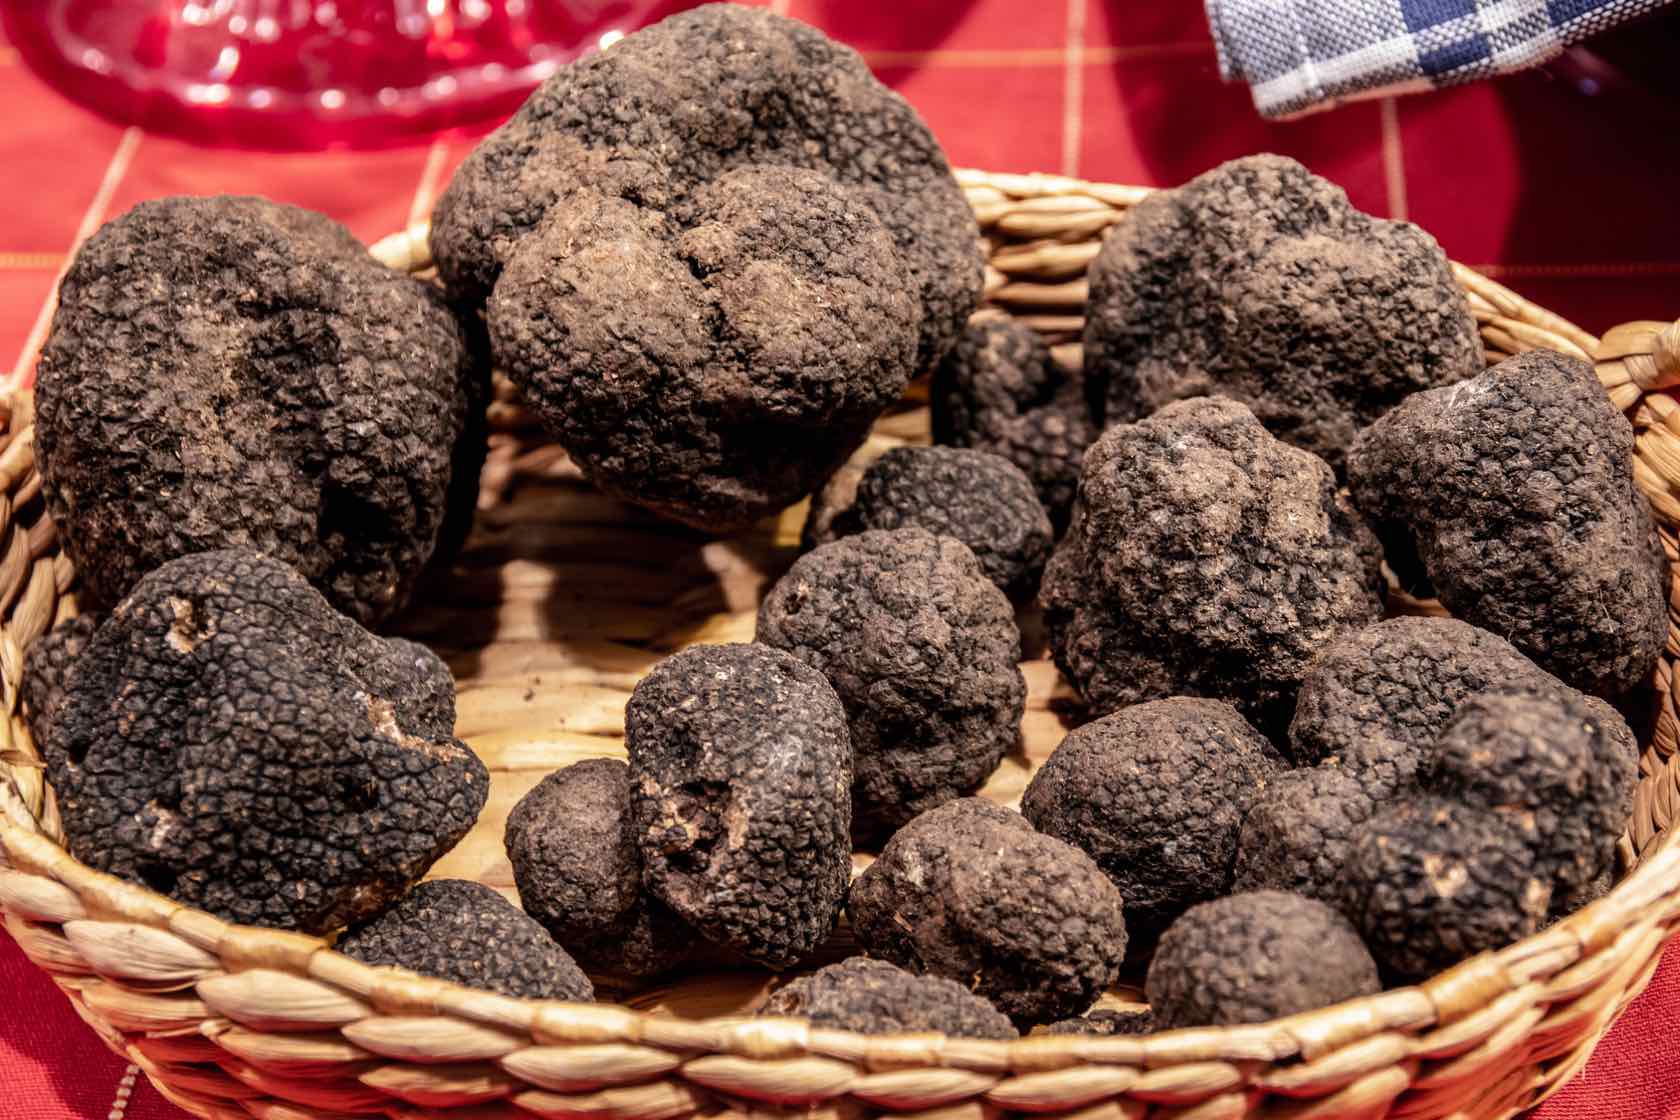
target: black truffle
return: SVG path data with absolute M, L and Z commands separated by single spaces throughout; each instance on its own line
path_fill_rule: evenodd
M 1174 190 L 1154 192 L 1109 233 L 1089 272 L 1090 294 L 1085 333 L 1086 377 L 1106 407 L 1106 423 L 1131 423 L 1185 396 L 1220 395 L 1243 401 L 1277 437 L 1321 456 L 1339 471 L 1356 432 L 1414 392 L 1473 376 L 1483 365 L 1479 334 L 1448 260 L 1432 237 L 1410 223 L 1375 219 L 1352 208 L 1342 190 L 1285 157 L 1258 155 L 1228 162 Z
M 1342 872 L 1353 848 L 1379 804 L 1364 784 L 1335 763 L 1286 772 L 1274 777 L 1249 806 L 1238 835 L 1232 885 L 1237 892 L 1265 889 L 1287 891 L 1336 906 L 1340 902 Z
M 1016 599 L 1032 597 L 1053 543 L 1051 524 L 1027 477 L 1010 461 L 988 452 L 946 447 L 902 447 L 889 450 L 868 467 L 854 486 L 832 484 L 819 493 L 806 523 L 803 546 L 809 548 L 865 530 L 913 527 L 959 540 L 973 552 L 987 578 Z
M 420 974 L 514 997 L 589 1002 L 594 998 L 592 985 L 573 959 L 549 936 L 542 926 L 487 885 L 463 880 L 445 879 L 422 882 L 395 906 L 376 919 L 349 932 L 336 947 L 344 954 L 372 965 L 400 967 Z
M 713 941 L 761 963 L 779 968 L 797 961 L 826 939 L 839 915 L 850 877 L 851 756 L 844 709 L 823 675 L 789 653 L 760 644 L 693 646 L 662 661 L 638 683 L 627 706 L 625 728 L 631 775 L 631 815 L 641 852 L 644 885 L 678 914 Z
M 1332 472 L 1320 459 L 1274 440 L 1243 405 L 1229 400 L 1203 399 L 1173 403 L 1145 422 L 1111 428 L 1088 450 L 1074 520 L 1048 566 L 1041 590 L 1056 663 L 1097 715 L 1174 693 L 1227 700 L 1266 734 L 1281 739 L 1309 661 L 1326 643 L 1377 618 L 1381 610 L 1379 549 L 1372 534 L 1338 497 Z
M 1131 706 L 1071 731 L 1033 778 L 1022 799 L 1022 813 L 1039 831 L 1082 848 L 1114 883 L 1124 900 L 1131 953 L 1145 956 L 1160 933 L 1191 905 L 1228 893 L 1232 864 L 1244 812 L 1284 767 L 1274 748 L 1229 705 L 1219 701 L 1180 697 Z
M 37 741 L 51 737 L 51 731 L 46 725 L 63 699 L 70 672 L 97 630 L 101 618 L 91 614 L 82 614 L 61 624 L 35 640 L 28 648 L 19 689 L 21 701 L 33 735 Z
M 1372 817 L 1355 844 L 1344 873 L 1340 910 L 1354 923 L 1374 957 L 1396 980 L 1419 981 L 1481 952 L 1498 949 L 1536 932 L 1546 920 L 1553 893 L 1552 875 L 1540 866 L 1526 838 L 1502 813 L 1431 797 L 1401 800 Z
M 504 840 L 523 908 L 587 968 L 645 978 L 666 972 L 690 958 L 696 938 L 694 932 L 643 886 L 640 847 L 629 813 L 630 778 L 628 765 L 618 759 L 593 759 L 573 764 L 546 777 L 520 799 L 508 816 Z
M 449 507 L 453 470 L 473 468 L 468 409 L 480 378 L 455 318 L 432 288 L 380 264 L 341 226 L 318 214 L 253 198 L 170 198 L 142 203 L 89 238 L 67 271 L 37 377 L 37 445 L 48 508 L 83 581 L 96 600 L 108 604 L 128 593 L 142 575 L 175 556 L 230 547 L 255 547 L 292 565 L 344 612 L 370 626 L 403 604 L 433 552 Z
M 1356 503 L 1382 530 L 1416 554 L 1442 602 L 1455 616 L 1503 636 L 1549 672 L 1581 690 L 1609 697 L 1646 680 L 1667 638 L 1668 563 L 1653 527 L 1650 507 L 1632 480 L 1633 435 L 1629 423 L 1610 402 L 1589 363 L 1557 352 L 1536 350 L 1508 359 L 1468 382 L 1415 395 L 1361 435 L 1349 456 L 1349 481 Z
M 787 651 L 827 675 L 847 713 L 854 756 L 854 834 L 870 837 L 892 830 L 923 811 L 977 789 L 1018 741 L 1027 690 L 1019 667 L 1020 639 L 1010 602 L 985 576 L 971 551 L 960 542 L 916 529 L 866 531 L 820 547 L 800 558 L 762 600 L 757 623 L 757 640 Z
M 1067 528 L 1085 451 L 1101 431 L 1085 392 L 1083 379 L 1058 365 L 1038 333 L 1010 318 L 988 314 L 973 317 L 933 376 L 931 392 L 931 423 L 936 443 L 993 452 L 1014 462 L 1030 479 L 1058 535 Z
M 1083 1016 L 1058 1021 L 1042 1028 L 1038 1033 L 1052 1035 L 1135 1036 L 1152 1034 L 1157 1028 L 1152 1011 L 1146 1008 L 1133 1009 L 1101 1009 L 1092 1011 Z
M 854 957 L 793 981 L 773 994 L 759 1014 L 807 1018 L 813 1025 L 870 1034 L 890 1034 L 936 1031 L 951 1037 L 1013 1039 L 1019 1035 L 1009 1019 L 991 1004 L 954 981 L 940 977 L 915 975 L 885 961 Z
M 875 862 L 852 884 L 848 910 L 856 936 L 869 953 L 916 972 L 947 977 L 986 997 L 1021 1026 L 1054 1021 L 1086 1009 L 1115 978 L 1125 953 L 1127 934 L 1120 893 L 1088 856 L 1073 846 L 1037 832 L 1020 815 L 978 798 L 964 798 L 924 813 L 894 835 Z
M 366 919 L 397 898 L 469 829 L 488 796 L 488 772 L 471 750 L 453 737 L 454 693 L 447 669 L 438 656 L 411 642 L 382 640 L 336 612 L 300 575 L 278 560 L 247 549 L 201 553 L 168 562 L 147 575 L 98 627 L 64 678 L 62 700 L 33 725 L 62 814 L 71 853 L 91 868 L 116 874 L 232 921 L 321 933 Z
M 1502 638 L 1455 619 L 1403 617 L 1342 634 L 1315 657 L 1304 678 L 1289 735 L 1293 756 L 1302 765 L 1333 759 L 1364 786 L 1372 798 L 1383 800 L 1412 788 L 1435 740 L 1466 699 L 1493 685 L 1551 682 L 1551 678 Z
M 1347 919 L 1322 903 L 1281 891 L 1256 891 L 1210 901 L 1191 908 L 1163 935 L 1146 977 L 1146 992 L 1158 1029 L 1265 1022 L 1381 991 L 1376 963 Z

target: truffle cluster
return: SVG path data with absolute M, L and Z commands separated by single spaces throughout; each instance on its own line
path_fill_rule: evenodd
M 953 981 L 939 976 L 913 974 L 885 961 L 854 957 L 798 979 L 775 992 L 759 1014 L 807 1018 L 813 1025 L 871 1034 L 885 1034 L 936 1031 L 952 1037 L 1012 1039 L 1019 1034 L 1008 1018 L 984 998 Z

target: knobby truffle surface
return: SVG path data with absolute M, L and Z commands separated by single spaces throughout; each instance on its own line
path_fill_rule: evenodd
M 411 642 L 378 638 L 336 611 L 300 575 L 276 559 L 249 550 L 223 550 L 171 560 L 145 577 L 99 626 L 65 675 L 60 700 L 32 718 L 74 856 L 86 865 L 139 883 L 231 921 L 321 933 L 368 918 L 396 899 L 470 828 L 488 795 L 488 772 L 471 750 L 453 736 L 455 689 L 439 657 Z
M 1086 376 L 1106 407 L 1106 424 L 1134 422 L 1176 399 L 1213 394 L 1240 400 L 1279 438 L 1319 455 L 1339 471 L 1356 433 L 1410 394 L 1473 376 L 1483 365 L 1479 333 L 1450 263 L 1434 239 L 1413 224 L 1375 219 L 1352 208 L 1342 190 L 1283 156 L 1258 155 L 1227 162 L 1175 190 L 1154 192 L 1110 232 L 1090 270 L 1090 299 L 1085 331 Z
M 1270 889 L 1290 892 L 1333 905 L 1340 904 L 1342 872 L 1353 848 L 1379 804 L 1363 783 L 1337 764 L 1331 763 L 1278 774 L 1249 806 L 1238 835 L 1232 885 L 1238 891 Z
M 855 933 L 869 953 L 915 972 L 947 977 L 991 1000 L 1019 1026 L 1056 1021 L 1086 1009 L 1115 978 L 1125 953 L 1127 936 L 1120 893 L 1090 858 L 1077 848 L 1035 831 L 1021 815 L 977 798 L 963 798 L 918 816 L 890 840 L 879 857 L 852 885 L 848 910 Z
M 1098 1009 L 1081 1016 L 1055 1022 L 1041 1029 L 1040 1034 L 1063 1035 L 1134 1036 L 1152 1034 L 1157 1028 L 1152 1011 L 1146 1008 L 1133 1009 Z
M 340 952 L 371 965 L 396 967 L 517 998 L 593 1001 L 593 986 L 575 962 L 549 935 L 540 924 L 487 885 L 464 880 L 442 879 L 420 883 L 389 911 L 348 933 L 336 946 Z
M 937 1031 L 951 1037 L 1013 1039 L 1019 1034 L 1006 1016 L 983 998 L 954 981 L 935 976 L 915 975 L 888 962 L 855 956 L 793 981 L 773 994 L 759 1014 L 805 1018 L 815 1026 L 873 1034 Z
M 636 687 L 627 706 L 625 728 L 631 775 L 631 813 L 641 852 L 643 881 L 654 894 L 712 940 L 773 968 L 795 963 L 822 942 L 834 927 L 850 877 L 851 754 L 844 709 L 823 674 L 786 652 L 757 644 L 694 646 L 662 661 Z
M 36 433 L 46 501 L 75 567 L 95 599 L 109 605 L 129 592 L 144 573 L 177 556 L 230 547 L 253 547 L 288 562 L 320 589 L 338 609 L 369 625 L 401 606 L 433 552 L 450 505 L 452 473 L 477 469 L 468 414 L 481 378 L 455 316 L 432 288 L 375 261 L 344 227 L 318 214 L 256 198 L 225 197 L 148 200 L 101 229 L 78 251 L 65 277 L 38 374 Z
M 37 742 L 52 735 L 46 723 L 62 701 L 71 670 L 98 628 L 100 616 L 82 614 L 58 626 L 35 640 L 28 648 L 19 688 L 23 708 Z
M 1110 428 L 1086 453 L 1073 525 L 1052 556 L 1041 591 L 1056 662 L 1096 714 L 1171 695 L 1201 696 L 1229 701 L 1267 735 L 1281 739 L 1309 662 L 1327 642 L 1376 620 L 1381 611 L 1379 550 L 1373 534 L 1339 499 L 1331 470 L 1313 455 L 1274 440 L 1242 404 L 1208 397 L 1169 405 L 1147 421 Z
M 1552 351 L 1535 350 L 1508 359 L 1465 383 L 1415 395 L 1361 435 L 1349 458 L 1349 481 L 1356 503 L 1385 533 L 1416 555 L 1443 604 L 1457 617 L 1501 636 L 1562 681 L 1592 694 L 1615 696 L 1646 680 L 1666 640 L 1668 563 L 1653 526 L 1649 505 L 1632 478 L 1633 434 L 1628 420 L 1610 403 L 1590 363 Z
M 958 541 L 916 529 L 866 531 L 816 548 L 799 559 L 763 598 L 757 621 L 757 641 L 786 651 L 825 674 L 846 709 L 854 761 L 854 834 L 867 837 L 889 832 L 925 810 L 976 790 L 1018 741 L 1026 689 L 1019 667 L 1020 636 L 1009 600 L 983 573 L 972 552 Z

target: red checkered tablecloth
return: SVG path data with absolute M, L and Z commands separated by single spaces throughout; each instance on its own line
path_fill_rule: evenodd
M 775 0 L 774 5 L 852 44 L 926 115 L 956 164 L 1005 171 L 1053 171 L 1104 181 L 1171 185 L 1236 154 L 1267 150 L 1290 154 L 1346 187 L 1355 204 L 1375 214 L 1411 218 L 1435 234 L 1447 251 L 1596 332 L 1623 320 L 1680 316 L 1680 209 L 1673 204 L 1680 175 L 1680 77 L 1668 92 L 1575 81 L 1544 71 L 1410 99 L 1369 102 L 1283 125 L 1257 119 L 1245 89 L 1221 85 L 1200 0 Z M 383 152 L 270 155 L 205 150 L 96 119 L 48 90 L 0 44 L 0 328 L 0 373 L 25 383 L 49 319 L 54 282 L 73 247 L 103 221 L 145 198 L 174 193 L 251 192 L 325 211 L 370 240 L 423 216 L 474 138 L 450 135 L 429 145 Z M 0 936 L 0 1084 L 0 1119 L 179 1120 L 142 1078 L 137 1085 L 9 939 Z M 1579 1078 L 1538 1114 L 1546 1120 L 1661 1120 L 1680 1116 L 1680 953 L 1671 953 L 1646 994 L 1629 1010 Z

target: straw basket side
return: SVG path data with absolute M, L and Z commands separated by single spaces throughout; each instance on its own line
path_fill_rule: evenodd
M 1621 847 L 1628 874 L 1609 896 L 1536 936 L 1414 986 L 1264 1025 L 1170 1032 L 1143 1038 L 1036 1037 L 1008 1043 L 916 1035 L 870 1038 L 789 1021 L 748 1019 L 769 981 L 753 974 L 695 974 L 661 989 L 603 986 L 618 1005 L 524 1002 L 347 960 L 313 937 L 231 925 L 80 865 L 62 849 L 58 816 L 17 702 L 22 650 L 49 627 L 76 613 L 75 577 L 42 510 L 32 451 L 32 399 L 20 393 L 0 405 L 0 696 L 0 902 L 6 928 L 111 1047 L 141 1067 L 165 1095 L 201 1117 L 290 1120 L 345 1116 L 666 1120 L 727 1114 L 982 1120 L 1026 1113 L 1094 1120 L 1151 1117 L 1505 1117 L 1532 1105 L 1578 1071 L 1613 1018 L 1645 987 L 1680 916 L 1680 846 L 1669 842 L 1679 784 L 1675 630 L 1654 680 L 1656 727 L 1645 749 L 1634 818 Z M 433 642 L 448 659 L 460 688 L 458 731 L 490 765 L 496 783 L 483 821 L 434 871 L 512 888 L 499 833 L 512 802 L 551 769 L 585 757 L 619 754 L 623 705 L 633 684 L 660 656 L 689 643 L 750 638 L 757 597 L 794 556 L 802 508 L 730 541 L 713 541 L 594 494 L 505 390 L 492 407 L 494 438 L 477 527 L 447 585 L 401 619 L 401 633 Z M 1077 362 L 1087 266 L 1105 233 L 1146 191 L 1136 188 L 973 172 L 961 174 L 986 239 L 988 303 L 1048 334 L 1061 361 Z M 1680 380 L 1680 324 L 1635 323 L 1597 339 L 1476 273 L 1458 270 L 1491 360 L 1540 346 L 1595 359 L 1607 389 L 1636 423 L 1638 481 L 1652 500 L 1671 556 L 1680 524 L 1680 408 L 1659 390 Z M 1064 732 L 1056 707 L 1066 693 L 1047 660 L 1024 664 L 1030 691 L 1023 758 L 1011 758 L 982 792 L 1010 803 Z M 927 418 L 914 393 L 879 425 L 862 455 L 927 438 Z M 385 239 L 373 251 L 393 266 L 419 272 L 429 267 L 424 226 Z

